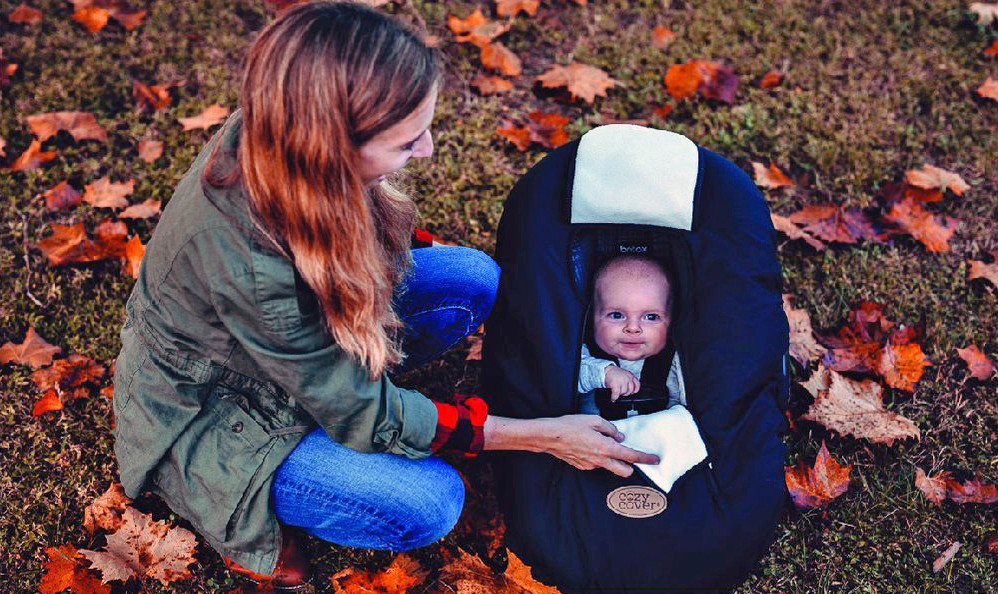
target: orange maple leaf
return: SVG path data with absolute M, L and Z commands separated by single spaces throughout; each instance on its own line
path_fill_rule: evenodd
M 752 161 L 752 164 L 754 172 L 756 184 L 761 187 L 774 189 L 784 187 L 794 187 L 795 183 L 771 161 L 768 168 L 761 163 Z
M 54 356 L 62 351 L 61 347 L 55 346 L 50 344 L 36 332 L 33 328 L 29 327 L 27 331 L 23 342 L 19 344 L 8 341 L 0 347 L 0 363 L 8 363 L 25 364 L 35 369 L 52 363 Z
M 90 388 L 86 384 L 95 387 L 105 375 L 106 368 L 88 357 L 77 354 L 72 354 L 67 358 L 54 361 L 51 366 L 37 370 L 31 374 L 31 378 L 39 390 L 43 392 L 54 390 L 66 399 L 73 399 L 84 398 L 90 395 Z
M 989 76 L 983 84 L 976 89 L 976 93 L 980 96 L 987 99 L 998 101 L 998 82 Z
M 43 193 L 43 197 L 46 203 L 46 209 L 51 211 L 71 208 L 81 203 L 81 199 L 82 195 L 65 180 Z
M 123 183 L 113 183 L 107 175 L 86 186 L 82 200 L 95 207 L 116 209 L 127 207 L 129 204 L 125 197 L 133 193 L 134 189 L 134 180 L 129 180 Z
M 656 25 L 652 31 L 652 44 L 657 48 L 661 50 L 666 49 L 676 36 L 677 34 L 662 25 Z
M 951 473 L 944 471 L 932 476 L 927 475 L 924 471 L 916 467 L 916 473 L 915 484 L 927 498 L 938 506 L 941 506 L 943 500 L 948 498 L 958 504 L 971 503 L 980 503 L 989 504 L 998 503 L 998 485 L 984 483 L 981 479 L 976 477 L 962 483 L 954 479 Z
M 141 262 L 144 255 L 145 247 L 137 236 L 132 236 L 125 245 L 124 252 L 122 259 L 124 273 L 133 278 L 138 278 Z
M 762 76 L 759 82 L 759 87 L 762 89 L 767 89 L 775 87 L 781 84 L 784 78 L 785 74 L 777 70 L 770 70 Z
M 503 126 L 497 127 L 496 133 L 514 144 L 518 150 L 522 152 L 527 150 L 531 143 L 530 131 L 525 127 L 518 127 L 505 120 Z
M 790 218 L 779 215 L 775 213 L 771 213 L 771 219 L 775 229 L 786 235 L 791 239 L 802 239 L 816 250 L 822 250 L 826 247 L 824 243 L 796 225 Z
M 998 39 L 996 39 L 982 52 L 986 56 L 991 56 L 998 55 Z
M 125 232 L 117 229 L 125 229 L 122 222 L 120 228 L 116 227 L 115 233 L 109 233 L 105 231 L 105 226 L 98 227 L 98 237 L 94 240 L 89 239 L 82 223 L 77 223 L 73 225 L 63 225 L 52 223 L 53 234 L 39 241 L 35 246 L 48 258 L 50 265 L 57 266 L 72 263 L 83 263 L 121 257 L 125 248 Z
M 525 565 L 510 551 L 507 572 L 497 575 L 477 557 L 459 549 L 447 555 L 448 559 L 441 571 L 439 581 L 447 587 L 449 591 L 464 592 L 487 592 L 491 594 L 559 594 L 557 589 L 540 583 L 530 576 L 530 569 Z
M 971 187 L 958 174 L 927 164 L 919 170 L 908 170 L 905 174 L 905 182 L 920 189 L 940 191 L 947 188 L 960 197 Z
M 152 199 L 148 199 L 140 204 L 131 205 L 120 213 L 118 217 L 122 219 L 144 219 L 159 215 L 161 211 L 161 201 Z
M 975 345 L 972 344 L 967 347 L 956 349 L 961 359 L 963 359 L 967 365 L 971 376 L 981 381 L 985 381 L 991 378 L 994 372 L 994 363 Z
M 43 17 L 43 13 L 39 9 L 32 8 L 23 3 L 8 15 L 8 19 L 11 23 L 24 24 L 36 24 L 42 21 Z
M 890 210 L 883 218 L 899 227 L 894 233 L 906 233 L 911 235 L 917 240 L 923 243 L 929 251 L 934 252 L 950 251 L 948 241 L 959 224 L 958 220 L 948 216 L 938 217 L 924 207 L 921 203 L 909 197 L 892 205 Z
M 229 114 L 230 110 L 217 104 L 213 104 L 196 116 L 185 118 L 177 118 L 182 125 L 184 131 L 187 131 L 199 128 L 207 130 L 207 129 L 224 121 Z
M 794 309 L 792 305 L 792 296 L 788 294 L 783 294 L 783 308 L 789 324 L 789 351 L 791 356 L 805 366 L 809 361 L 817 359 L 823 356 L 827 349 L 816 340 L 808 313 L 806 309 Z
M 133 501 L 125 493 L 121 484 L 113 481 L 106 491 L 91 502 L 84 510 L 84 528 L 91 536 L 97 528 L 109 532 L 117 531 L 123 523 L 123 515 L 125 508 Z
M 81 24 L 92 33 L 96 33 L 106 26 L 110 16 L 109 10 L 96 6 L 86 6 L 75 11 L 72 16 L 73 19 Z
M 481 94 L 486 95 L 510 92 L 513 88 L 513 82 L 498 76 L 491 76 L 480 74 L 473 79 L 470 84 L 479 90 Z
M 678 100 L 686 99 L 699 91 L 705 98 L 718 100 L 733 104 L 738 83 L 738 79 L 732 67 L 715 62 L 695 59 L 682 64 L 672 64 L 666 73 L 665 80 L 667 91 Z
M 42 564 L 46 572 L 42 577 L 39 587 L 39 594 L 56 594 L 68 589 L 74 594 L 111 594 L 111 588 L 100 581 L 100 579 L 81 566 L 78 550 L 71 545 L 67 544 L 59 547 L 49 547 L 44 550 L 50 559 Z
M 568 142 L 568 135 L 564 128 L 572 120 L 558 114 L 536 111 L 529 114 L 530 122 L 528 129 L 530 133 L 531 140 L 548 148 L 555 148 L 567 142 Z
M 496 4 L 496 11 L 499 16 L 511 17 L 522 11 L 526 13 L 530 16 L 535 16 L 539 6 L 539 0 L 495 0 Z
M 150 139 L 141 139 L 138 144 L 138 153 L 140 158 L 147 163 L 151 163 L 157 159 L 162 155 L 164 147 L 164 142 L 162 141 Z
M 606 96 L 606 91 L 620 83 L 609 76 L 607 72 L 598 68 L 575 62 L 566 66 L 555 65 L 535 79 L 544 87 L 549 88 L 566 87 L 573 101 L 579 98 L 590 104 L 594 102 L 596 96 Z
M 677 100 L 682 100 L 693 96 L 698 90 L 702 84 L 703 80 L 700 70 L 695 63 L 691 61 L 686 63 L 674 64 L 670 66 L 665 76 L 665 82 L 668 93 Z
M 795 224 L 802 226 L 804 230 L 826 241 L 839 242 L 852 244 L 857 242 L 861 239 L 879 239 L 879 235 L 874 229 L 872 220 L 861 211 L 854 209 L 846 209 L 842 207 L 829 205 L 810 205 L 788 216 L 789 220 Z
M 419 562 L 405 553 L 400 553 L 394 557 L 390 565 L 384 570 L 380 572 L 363 571 L 352 568 L 347 568 L 336 573 L 330 579 L 336 594 L 370 593 L 395 594 L 406 594 L 410 588 L 423 583 L 429 571 L 423 568 Z
M 82 24 L 92 33 L 99 31 L 105 27 L 109 18 L 114 18 L 125 30 L 130 31 L 139 26 L 147 13 L 147 10 L 130 10 L 122 0 L 72 0 L 75 11 L 72 18 Z
M 889 386 L 909 392 L 913 391 L 915 385 L 924 373 L 924 368 L 931 365 L 918 344 L 914 343 L 900 344 L 893 344 L 889 342 L 881 351 L 879 360 L 875 371 L 881 375 Z
M 43 164 L 56 158 L 56 151 L 41 151 L 41 142 L 36 139 L 31 142 L 27 149 L 11 164 L 10 171 L 27 171 L 39 168 Z
M 61 129 L 69 132 L 76 141 L 91 139 L 107 143 L 108 139 L 106 131 L 97 121 L 94 115 L 88 112 L 53 112 L 31 115 L 26 118 L 27 124 L 40 143 L 57 134 Z
M 818 453 L 813 467 L 809 468 L 803 460 L 798 461 L 797 467 L 785 466 L 785 478 L 787 486 L 795 506 L 801 509 L 822 506 L 827 506 L 830 502 L 844 493 L 848 488 L 851 465 L 840 466 L 830 455 L 823 440 L 821 447 Z
M 489 20 L 482 14 L 481 9 L 477 9 L 464 20 L 452 15 L 448 17 L 448 27 L 456 34 L 455 41 L 470 43 L 482 49 L 497 37 L 507 32 L 511 28 L 509 24 Z
M 168 89 L 173 86 L 177 86 L 181 83 L 165 83 L 148 86 L 136 80 L 133 80 L 133 97 L 140 108 L 148 108 L 153 111 L 157 111 L 163 109 L 169 105 L 172 99 Z
M 518 76 L 522 71 L 522 64 L 518 56 L 501 43 L 497 42 L 493 42 L 482 45 L 480 58 L 484 66 L 490 69 L 496 70 L 507 76 Z

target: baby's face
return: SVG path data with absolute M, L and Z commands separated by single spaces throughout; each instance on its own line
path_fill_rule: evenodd
M 624 360 L 637 360 L 644 359 L 660 352 L 665 346 L 671 321 L 668 309 L 668 282 L 661 273 L 646 275 L 639 278 L 609 269 L 597 282 L 594 304 L 594 330 L 596 345 L 609 354 Z

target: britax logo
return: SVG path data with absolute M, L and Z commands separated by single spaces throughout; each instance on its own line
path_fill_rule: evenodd
M 643 253 L 648 251 L 648 246 L 625 246 L 621 245 L 618 250 L 622 253 Z

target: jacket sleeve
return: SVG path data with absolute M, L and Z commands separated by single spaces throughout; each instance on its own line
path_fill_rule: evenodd
M 291 262 L 252 243 L 230 230 L 223 230 L 199 241 L 204 269 L 216 272 L 208 281 L 212 293 L 211 300 L 222 324 L 237 343 L 233 349 L 245 352 L 266 377 L 280 386 L 312 416 L 334 441 L 361 452 L 391 452 L 414 458 L 429 456 L 437 425 L 437 409 L 429 399 L 420 393 L 395 386 L 385 374 L 371 381 L 367 370 L 345 353 L 334 341 L 322 323 L 319 310 L 308 292 L 297 279 Z
M 578 388 L 579 393 L 586 393 L 596 389 L 605 387 L 605 372 L 607 367 L 612 364 L 612 361 L 597 358 L 592 356 L 586 345 L 582 345 L 579 375 Z

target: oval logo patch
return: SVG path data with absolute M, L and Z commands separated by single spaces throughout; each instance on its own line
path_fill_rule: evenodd
M 622 516 L 633 518 L 645 518 L 657 515 L 665 510 L 667 506 L 667 499 L 664 493 L 651 487 L 643 486 L 627 486 L 617 488 L 609 493 L 606 500 L 608 508 Z

